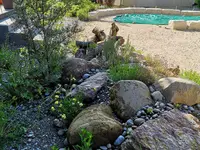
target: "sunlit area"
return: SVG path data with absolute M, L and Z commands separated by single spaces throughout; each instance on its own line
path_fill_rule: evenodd
M 200 43 L 200 0 L 101 0 L 0 0 L 0 150 L 200 150 L 200 145 Z

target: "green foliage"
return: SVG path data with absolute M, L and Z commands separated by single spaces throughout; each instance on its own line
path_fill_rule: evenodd
M 14 114 L 14 112 L 9 109 L 10 105 L 8 104 L 3 103 L 5 102 L 0 101 L 0 140 L 0 146 L 3 150 L 5 146 L 5 145 L 12 144 L 13 140 L 20 140 L 21 135 L 24 133 L 25 133 L 25 128 L 17 122 L 11 118 Z
M 138 80 L 143 82 L 147 84 L 151 84 L 154 83 L 155 79 L 154 74 L 147 69 L 139 65 L 132 65 L 132 66 L 128 64 L 119 65 L 121 64 L 115 66 L 111 67 L 110 66 L 109 75 L 113 81 L 128 80 Z
M 118 56 L 119 44 L 119 43 L 115 41 L 117 40 L 112 39 L 108 39 L 110 40 L 105 41 L 103 49 L 103 54 L 105 57 L 106 61 L 108 61 L 109 66 L 112 65 L 114 66 L 115 65 L 119 62 Z
M 108 61 L 109 66 L 111 65 L 115 65 L 121 63 L 121 62 L 126 63 L 128 63 L 129 62 L 131 57 L 133 56 L 134 58 L 132 59 L 136 59 L 134 55 L 134 53 L 141 54 L 142 52 L 138 50 L 135 49 L 131 44 L 129 40 L 129 36 L 127 40 L 127 41 L 124 45 L 120 46 L 120 40 L 116 41 L 115 39 L 110 39 L 106 41 L 105 40 L 103 51 L 103 53 L 105 57 L 106 61 Z
M 191 71 L 184 71 L 180 73 L 180 77 L 183 78 L 188 79 L 195 82 L 196 83 L 200 85 L 200 74 L 198 72 L 190 70 Z
M 75 150 L 92 150 L 91 145 L 92 147 L 92 137 L 93 139 L 92 133 L 91 133 L 85 129 L 82 129 L 80 135 L 81 141 L 81 145 L 78 145 L 74 146 Z
M 68 43 L 70 38 L 72 37 L 73 33 L 77 31 L 76 24 L 72 27 L 64 25 L 63 21 L 67 11 L 69 8 L 69 4 L 71 4 L 71 0 L 68 1 L 64 0 L 57 1 L 53 0 L 15 0 L 16 21 L 19 25 L 23 27 L 26 36 L 25 37 L 28 42 L 28 50 L 31 60 L 37 60 L 38 64 L 37 75 L 39 78 L 44 80 L 43 83 L 55 82 L 59 79 L 60 75 L 62 61 L 63 61 L 66 55 L 67 51 L 64 50 L 65 45 L 63 45 Z M 40 40 L 34 40 L 36 34 L 40 34 L 41 38 Z
M 79 114 L 82 109 L 83 105 L 82 101 L 81 96 L 78 96 L 74 98 L 67 98 L 61 99 L 59 95 L 55 95 L 55 101 L 54 106 L 51 107 L 51 111 L 52 111 L 58 114 L 62 119 L 67 120 L 68 123 L 72 123 L 70 122 Z
M 59 149 L 57 145 L 53 145 L 51 148 L 51 150 L 59 150 Z
M 98 5 L 97 5 L 89 0 L 76 0 L 78 1 L 74 1 L 71 6 L 71 8 L 67 13 L 68 16 L 73 17 L 77 17 L 81 20 L 87 20 L 88 18 L 88 14 L 89 12 L 97 9 Z
M 130 41 L 129 38 L 130 37 L 128 37 L 126 42 L 123 46 L 121 50 L 121 55 L 126 58 L 131 56 L 132 53 L 135 52 L 139 54 L 142 54 L 142 51 L 141 50 L 137 50 L 132 46 Z
M 2 47 L 0 50 L 0 74 L 1 78 L 0 79 L 0 83 L 2 86 L 0 87 L 0 91 L 2 98 L 10 100 L 12 100 L 13 103 L 17 100 L 27 100 L 34 99 L 32 98 L 41 95 L 42 87 L 39 82 L 31 77 L 31 72 L 34 72 L 37 62 L 37 61 L 30 59 L 27 51 L 28 50 L 23 48 L 19 50 L 11 50 L 7 47 Z
M 199 9 L 200 7 L 200 0 L 195 0 L 195 1 L 198 5 Z
M 177 103 L 173 105 L 176 106 L 174 107 L 178 109 L 182 106 L 181 105 Z
M 74 54 L 77 52 L 78 48 L 76 45 L 75 39 L 74 41 L 70 41 L 67 46 L 68 46 L 69 50 Z
M 147 114 L 152 114 L 153 112 L 153 108 L 148 108 L 147 110 Z

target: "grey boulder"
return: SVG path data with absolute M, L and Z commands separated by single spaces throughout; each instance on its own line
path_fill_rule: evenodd
M 118 116 L 123 120 L 127 120 L 133 116 L 139 109 L 146 105 L 154 103 L 153 102 L 151 98 L 150 93 L 148 88 L 143 82 L 134 80 L 123 80 L 118 82 L 111 88 L 111 94 L 110 92 L 111 98 L 111 106 Z
M 170 111 L 166 112 L 161 116 L 156 119 L 148 121 L 143 124 L 132 132 L 130 139 L 126 140 L 121 146 L 121 150 L 140 150 L 138 149 L 147 150 L 164 150 L 162 149 L 171 150 L 188 150 L 192 149 L 196 150 L 200 149 L 200 124 L 199 120 L 190 114 L 185 114 L 175 109 Z

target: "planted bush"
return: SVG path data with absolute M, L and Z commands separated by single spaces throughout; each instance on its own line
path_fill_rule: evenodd
M 79 0 L 72 2 L 72 3 L 71 7 L 67 13 L 68 16 L 73 17 L 77 17 L 81 20 L 87 20 L 88 18 L 88 14 L 89 12 L 97 9 L 98 5 L 94 3 L 89 0 Z
M 200 9 L 200 0 L 195 0 L 195 4 L 196 2 L 198 6 Z
M 0 50 L 0 77 L 1 75 L 0 82 L 1 86 L 0 87 L 1 99 L 8 100 L 12 102 L 14 102 L 24 100 L 30 100 L 34 98 L 35 97 L 40 95 L 43 89 L 43 88 L 37 79 L 38 78 L 35 79 L 33 75 L 31 73 L 37 70 L 37 61 L 33 59 L 30 58 L 28 54 L 28 50 L 24 48 L 22 48 L 18 50 L 11 50 L 7 47 L 2 47 Z
M 73 33 L 77 31 L 77 25 L 76 23 L 71 26 L 66 26 L 63 21 L 65 21 L 64 17 L 66 16 L 66 13 L 72 1 L 70 0 L 69 1 L 63 0 L 59 1 L 51 0 L 28 0 L 24 1 L 20 0 L 15 0 L 15 4 L 16 4 L 15 8 L 16 14 L 15 18 L 17 23 L 22 27 L 25 33 L 25 38 L 28 42 L 28 46 L 29 58 L 38 60 L 38 77 L 43 79 L 45 84 L 49 82 L 55 82 L 59 80 L 60 74 L 62 61 L 63 61 L 65 57 L 67 52 L 64 48 L 69 41 L 73 34 Z M 41 36 L 41 39 L 36 41 L 34 38 L 37 34 Z
M 54 105 L 51 107 L 51 111 L 55 113 L 60 116 L 63 120 L 66 120 L 69 125 L 73 119 L 79 114 L 82 109 L 83 105 L 82 101 L 81 96 L 78 96 L 74 98 L 68 98 L 61 96 L 63 95 L 59 96 L 58 94 L 56 94 L 54 100 L 55 98 L 55 102 Z

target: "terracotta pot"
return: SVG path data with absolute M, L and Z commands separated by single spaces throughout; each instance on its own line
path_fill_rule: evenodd
M 2 4 L 2 0 L 0 0 L 0 6 Z
M 13 0 L 2 0 L 3 2 L 4 8 L 7 9 L 13 9 Z

